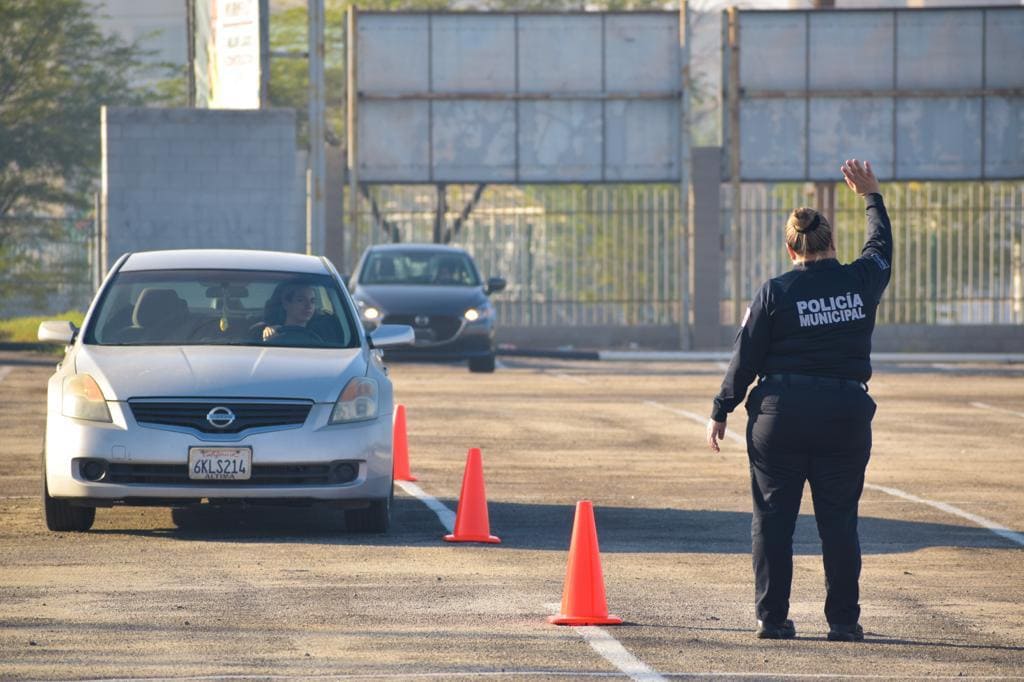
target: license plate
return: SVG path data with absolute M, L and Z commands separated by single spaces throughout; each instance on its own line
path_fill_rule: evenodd
M 418 329 L 414 330 L 415 344 L 430 343 L 434 342 L 436 338 L 433 330 L 426 329 L 426 330 Z
M 252 450 L 250 447 L 190 447 L 188 460 L 189 478 L 195 480 L 249 480 L 251 476 Z

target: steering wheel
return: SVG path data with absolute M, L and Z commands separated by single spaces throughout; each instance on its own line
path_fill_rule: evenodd
M 279 343 L 287 339 L 291 342 L 303 340 L 311 341 L 316 343 L 323 344 L 324 342 L 323 338 L 313 330 L 301 325 L 281 325 L 277 329 L 275 334 L 265 341 L 268 343 Z

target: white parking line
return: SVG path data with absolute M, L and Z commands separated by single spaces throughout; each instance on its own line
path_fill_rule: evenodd
M 947 363 L 932 363 L 930 367 L 943 371 L 956 371 L 961 368 Z
M 591 626 L 585 626 L 574 628 L 589 644 L 596 651 L 625 674 L 634 680 L 646 682 L 657 682 L 665 679 L 632 655 L 611 635 L 599 628 Z M 436 498 L 424 491 L 414 483 L 405 481 L 394 482 L 407 493 L 417 498 L 436 514 L 443 525 L 449 532 L 454 532 L 455 514 Z
M 427 493 L 414 483 L 406 481 L 395 481 L 396 485 L 402 488 L 406 493 L 415 497 L 422 502 L 437 515 L 441 523 L 448 532 L 454 532 L 455 513 L 448 508 L 436 498 Z
M 550 372 L 551 375 L 558 378 L 570 380 L 582 384 L 586 384 L 590 383 L 587 379 L 573 375 L 568 374 L 560 372 Z
M 13 370 L 13 366 L 0 366 L 0 381 L 7 377 L 9 373 Z
M 594 626 L 577 626 L 572 628 L 600 655 L 631 679 L 640 682 L 666 682 L 666 678 L 635 657 L 617 640 L 604 629 Z
M 916 496 L 901 490 L 869 483 L 865 483 L 865 488 L 880 492 L 909 501 L 930 506 L 952 515 L 966 519 L 1002 537 L 1020 545 L 1024 545 L 1024 534 L 1013 531 L 995 522 L 943 502 L 930 500 Z M 689 411 L 670 407 L 654 401 L 645 401 L 645 404 L 660 408 L 687 418 L 705 425 L 708 419 Z M 734 441 L 745 445 L 745 438 L 727 430 L 726 437 Z
M 983 517 L 968 512 L 946 503 L 924 499 L 897 489 L 866 483 L 865 487 L 891 495 L 905 500 L 930 506 L 945 512 L 968 520 L 996 534 L 1020 545 L 1024 546 L 1024 534 L 1016 532 Z
M 986 403 L 978 402 L 971 402 L 970 405 L 977 408 L 991 410 L 1010 414 L 1021 417 L 1024 417 L 1024 412 L 1019 412 L 1003 408 L 992 406 Z

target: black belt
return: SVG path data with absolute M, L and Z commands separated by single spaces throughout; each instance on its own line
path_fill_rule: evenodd
M 827 388 L 853 388 L 864 391 L 868 390 L 867 384 L 852 379 L 796 374 L 786 373 L 782 374 L 769 374 L 761 377 L 760 382 L 777 382 L 785 385 L 812 386 Z

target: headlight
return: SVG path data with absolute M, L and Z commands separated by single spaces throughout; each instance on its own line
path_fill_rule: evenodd
M 486 304 L 475 308 L 470 308 L 463 313 L 463 316 L 466 321 L 471 323 L 487 319 L 493 314 L 493 307 Z
M 334 424 L 360 421 L 374 419 L 378 414 L 378 389 L 376 380 L 363 377 L 357 377 L 350 380 L 344 388 L 333 409 L 329 423 Z
M 376 321 L 382 318 L 382 312 L 378 307 L 371 305 L 365 301 L 357 298 L 356 302 L 360 312 L 361 317 L 365 320 L 370 321 Z
M 94 379 L 89 374 L 81 374 L 64 378 L 62 397 L 62 414 L 71 418 L 102 422 L 112 422 L 111 416 L 101 389 Z

